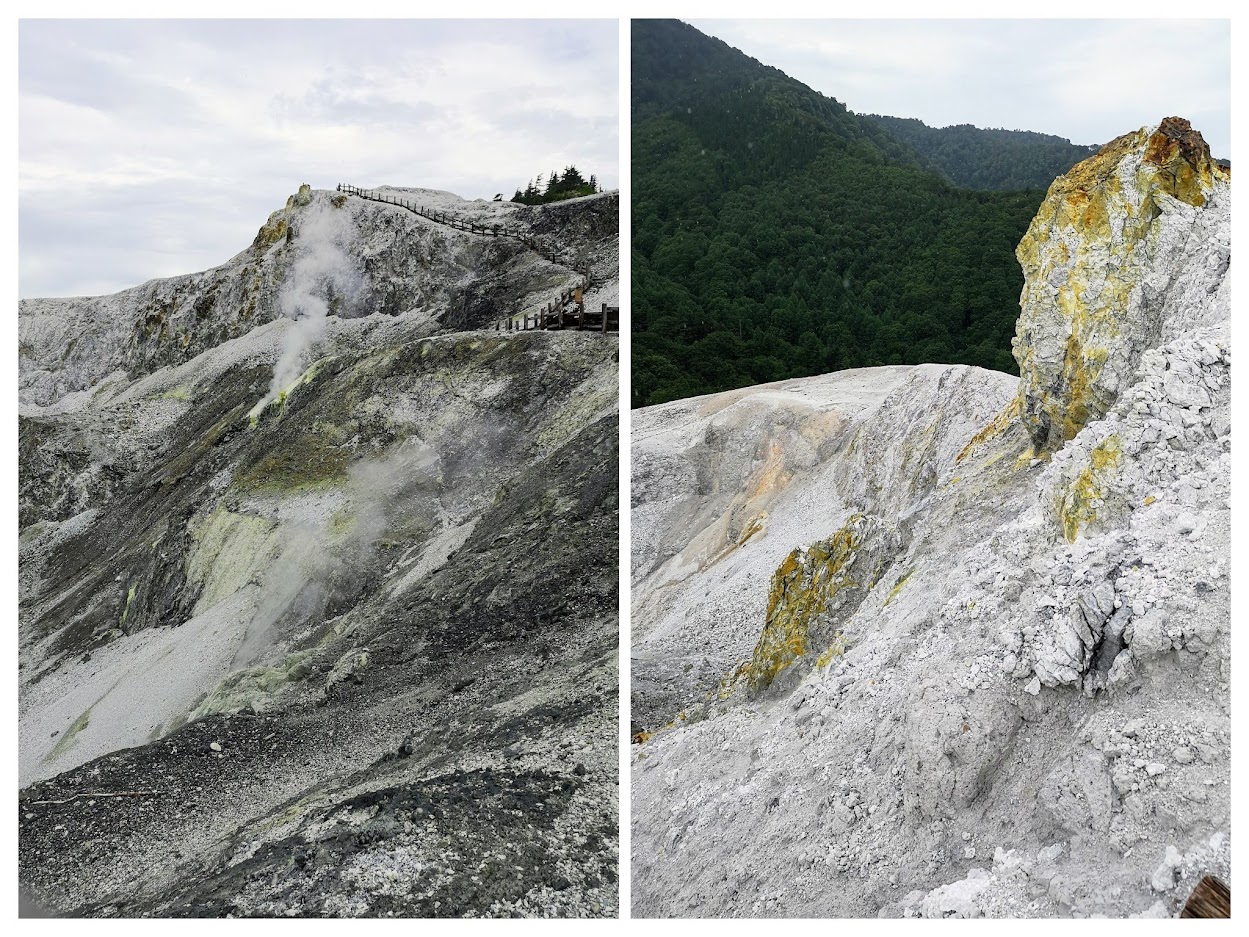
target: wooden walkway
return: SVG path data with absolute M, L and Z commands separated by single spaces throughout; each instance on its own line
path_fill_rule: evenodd
M 553 331 L 571 330 L 613 332 L 619 332 L 619 307 L 601 303 L 601 309 L 586 308 L 583 297 L 590 283 L 587 277 L 577 288 L 562 290 L 557 300 L 549 303 L 536 314 L 526 314 L 522 317 L 507 317 L 495 323 L 495 330 L 520 331 L 535 329 Z
M 583 297 L 591 284 L 590 276 L 585 272 L 576 286 L 562 290 L 557 299 L 547 303 L 535 314 L 511 314 L 494 321 L 495 331 L 524 331 L 537 329 L 551 331 L 570 330 L 619 332 L 619 307 L 602 304 L 600 310 L 586 309 Z M 512 238 L 556 266 L 569 266 L 554 253 L 522 230 L 498 224 L 489 225 L 465 220 L 451 213 L 421 205 L 405 199 L 341 183 L 336 186 L 338 192 L 403 208 L 431 221 L 475 235 Z
M 487 225 L 465 220 L 447 212 L 423 206 L 408 200 L 345 184 L 338 184 L 337 191 L 362 198 L 403 208 L 429 220 L 469 233 L 487 236 L 514 238 L 553 264 L 567 266 L 555 253 L 542 245 L 535 239 L 521 230 L 497 224 Z

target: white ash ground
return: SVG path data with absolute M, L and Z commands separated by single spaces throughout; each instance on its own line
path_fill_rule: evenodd
M 997 849 L 1030 856 L 1062 846 L 1056 857 L 975 881 L 975 897 L 955 910 L 966 915 L 1136 914 L 1175 906 L 1203 871 L 1226 876 L 1230 753 L 1227 413 L 1226 355 L 1218 352 L 1203 369 L 1223 401 L 1172 439 L 1200 441 L 1190 449 L 1138 442 L 1176 427 L 1137 411 L 1135 394 L 1109 420 L 1089 426 L 1075 442 L 1088 447 L 1112 425 L 1126 442 L 1128 524 L 1069 546 L 1033 502 L 1069 460 L 1021 469 L 1013 489 L 978 488 L 953 465 L 937 463 L 938 493 L 950 506 L 843 627 L 852 647 L 841 661 L 811 675 L 789 698 L 760 700 L 718 712 L 701 699 L 750 650 L 762 620 L 769 578 L 801 528 L 807 541 L 832 533 L 851 511 L 838 492 L 836 459 L 795 480 L 770 515 L 768 529 L 704 572 L 692 562 L 667 615 L 638 636 L 633 665 L 644 706 L 652 682 L 671 719 L 683 708 L 691 719 L 634 749 L 634 910 L 644 914 L 706 913 L 863 916 L 913 911 L 908 893 L 930 891 L 988 865 Z M 1066 677 L 1075 624 L 1046 622 L 1080 595 L 1100 592 L 1111 607 L 1129 608 L 1128 653 L 1109 670 L 1107 691 L 1090 700 L 1077 687 L 1043 686 L 1033 671 Z M 1222 857 L 1181 877 L 1159 894 L 1151 883 L 1168 847 L 1189 851 L 1217 834 L 1224 836 Z M 1007 397 L 1012 381 L 966 370 L 984 393 L 958 396 L 945 404 Z M 1004 521 L 969 543 L 955 518 L 994 513 Z M 891 413 L 883 408 L 857 418 L 890 439 Z M 676 454 L 636 443 L 652 465 Z

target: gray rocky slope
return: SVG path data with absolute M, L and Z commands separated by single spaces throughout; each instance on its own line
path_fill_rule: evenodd
M 612 915 L 617 902 L 617 340 L 604 334 L 473 331 L 504 312 L 548 301 L 579 276 L 512 241 L 462 233 L 394 207 L 305 188 L 267 221 L 251 247 L 213 271 L 149 283 L 109 297 L 22 301 L 20 312 L 20 882 L 37 905 L 71 915 Z M 427 190 L 393 190 L 475 220 L 504 217 L 595 274 L 589 301 L 616 297 L 617 196 L 610 194 L 536 208 L 464 200 Z
M 1021 378 L 956 365 L 874 368 L 751 388 L 636 411 L 632 431 L 633 628 L 632 891 L 635 916 L 1173 916 L 1202 873 L 1230 879 L 1229 315 L 1230 180 L 1185 121 L 1172 118 L 1119 139 L 1054 183 L 1018 253 L 1026 278 L 1015 350 Z

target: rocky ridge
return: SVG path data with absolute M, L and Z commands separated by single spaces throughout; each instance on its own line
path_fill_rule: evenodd
M 268 220 L 250 248 L 214 271 L 146 284 L 107 298 L 23 301 L 20 312 L 20 882 L 39 906 L 81 916 L 422 916 L 613 915 L 616 899 L 617 341 L 601 334 L 473 331 L 501 305 L 544 301 L 576 273 L 504 244 L 430 224 L 405 211 L 304 188 Z M 564 218 L 421 190 L 420 198 L 483 216 L 502 212 L 588 259 L 605 294 L 616 295 L 614 193 L 560 205 Z
M 1230 180 L 1186 122 L 1174 118 L 1118 139 L 1056 181 L 1018 252 L 1027 277 L 1016 343 L 1021 379 L 964 367 L 871 368 L 700 398 L 640 411 L 634 425 L 634 685 L 633 832 L 635 915 L 931 916 L 1173 915 L 1202 873 L 1230 879 L 1229 770 Z

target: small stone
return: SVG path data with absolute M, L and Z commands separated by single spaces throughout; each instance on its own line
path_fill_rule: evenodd
M 1156 776 L 1162 773 L 1166 770 L 1166 765 L 1155 762 L 1146 764 L 1145 769 L 1147 774 L 1152 777 Z
M 964 858 L 969 860 L 975 858 L 976 854 L 976 850 L 974 846 L 966 846 L 963 851 Z
M 1124 797 L 1122 802 L 1125 812 L 1133 818 L 1139 821 L 1146 817 L 1150 812 L 1149 808 L 1138 794 L 1134 793 L 1129 793 Z
M 1025 687 L 1024 690 L 1031 695 L 1035 696 L 1039 694 L 1041 687 L 1040 678 L 1034 675 L 1034 676 Z
M 1062 854 L 1064 847 L 1062 842 L 1053 844 L 1040 850 L 1037 856 L 1037 861 L 1042 864 L 1054 862 Z
M 213 752 L 222 752 L 222 747 L 220 743 L 216 741 L 211 741 L 209 747 Z
M 1178 763 L 1183 764 L 1188 764 L 1193 762 L 1195 757 L 1193 753 L 1189 748 L 1181 746 L 1176 748 L 1173 753 L 1173 756 Z
M 1173 888 L 1175 883 L 1175 873 L 1173 868 L 1164 862 L 1156 868 L 1151 879 L 1151 884 L 1154 890 L 1158 892 L 1166 892 Z

